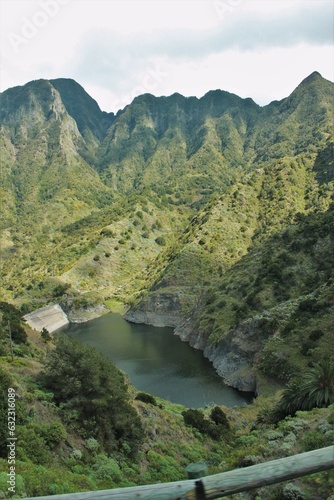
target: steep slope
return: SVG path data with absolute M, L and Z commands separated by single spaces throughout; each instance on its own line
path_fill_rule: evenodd
M 3 205 L 5 214 L 15 215 L 18 226 L 29 218 L 30 223 L 39 225 L 50 224 L 55 228 L 69 219 L 84 215 L 105 201 L 110 201 L 111 197 L 110 189 L 103 185 L 97 173 L 80 154 L 80 150 L 88 149 L 74 119 L 69 115 L 57 90 L 47 81 L 42 80 L 9 90 L 1 94 L 1 132 L 3 148 L 3 166 L 2 175 L 5 188 Z M 7 200 L 12 208 L 7 208 Z M 2 223 L 6 225 L 6 218 Z
M 93 99 L 72 79 L 42 80 L 6 91 L 1 96 L 1 134 L 3 210 L 1 252 L 4 296 L 29 310 L 46 301 L 117 300 L 132 306 L 126 317 L 132 321 L 174 326 L 183 339 L 204 350 L 228 382 L 242 389 L 258 390 L 264 373 L 268 377 L 266 350 L 274 338 L 281 338 L 291 316 L 293 335 L 281 341 L 299 345 L 292 354 L 297 367 L 308 362 L 306 346 L 302 352 L 302 328 L 295 313 L 308 296 L 321 303 L 329 289 L 333 269 L 320 262 L 321 253 L 330 261 L 332 240 L 333 154 L 332 126 L 333 85 L 314 72 L 287 98 L 261 108 L 252 101 L 218 90 L 210 92 L 200 99 L 175 94 L 169 97 L 140 96 L 115 116 L 103 113 Z M 313 347 L 323 354 L 329 341 L 327 322 L 313 311 L 314 324 L 319 323 L 324 334 Z M 298 235 L 300 250 L 286 243 L 287 234 Z M 317 231 L 311 243 L 310 227 Z
M 96 101 L 92 99 L 83 88 L 83 87 L 73 80 L 61 78 L 59 79 L 50 80 L 51 85 L 57 90 L 68 113 L 75 121 L 82 136 L 87 140 L 94 138 L 98 142 L 104 139 L 105 134 L 108 128 L 114 120 L 114 114 L 110 113 L 102 112 Z
M 102 159 L 100 166 L 103 177 L 107 183 L 117 189 L 128 191 L 143 186 L 149 186 L 160 194 L 164 194 L 169 190 L 177 191 L 179 195 L 192 201 L 202 198 L 203 194 L 211 194 L 214 189 L 222 189 L 235 175 L 235 170 L 243 161 L 243 151 L 245 138 L 257 116 L 260 108 L 251 100 L 243 100 L 235 95 L 220 91 L 210 92 L 201 99 L 184 97 L 178 94 L 157 98 L 148 94 L 138 97 L 120 113 L 108 132 L 100 153 Z
M 319 279 L 317 268 L 320 264 L 315 249 L 310 260 L 302 251 L 298 258 L 299 265 L 292 272 L 287 264 L 285 274 L 279 274 L 284 263 L 280 258 L 292 252 L 279 242 L 283 234 L 298 223 L 303 214 L 326 211 L 331 205 L 334 187 L 331 110 L 333 84 L 324 80 L 316 72 L 303 82 L 290 97 L 280 103 L 274 103 L 263 110 L 262 122 L 256 122 L 253 136 L 248 136 L 247 150 L 249 161 L 245 176 L 241 174 L 237 182 L 193 219 L 172 261 L 144 299 L 134 308 L 127 313 L 126 318 L 131 321 L 173 325 L 181 337 L 205 352 L 228 382 L 243 390 L 258 390 L 261 382 L 260 362 L 261 352 L 271 336 L 284 329 L 284 322 L 262 337 L 262 322 L 256 327 L 259 310 L 266 311 L 264 320 L 276 318 L 276 308 L 286 311 L 285 301 L 295 300 L 294 307 L 304 300 L 304 295 L 312 294 L 320 300 L 319 286 L 325 286 L 333 273 L 332 267 Z M 278 255 L 276 278 L 268 269 L 268 281 L 272 280 L 271 288 L 265 285 L 260 300 L 251 277 L 258 267 L 257 260 L 262 251 L 269 255 Z M 323 249 L 325 261 L 332 259 L 330 250 L 333 240 L 329 221 L 333 221 L 333 212 L 330 208 L 325 215 L 326 222 L 318 221 L 320 234 L 324 233 L 323 239 L 316 237 L 313 244 Z M 234 295 L 234 286 L 230 284 L 223 294 L 225 279 L 232 283 L 240 276 L 240 291 Z M 304 278 L 310 283 L 308 287 L 295 275 L 305 268 Z M 287 278 L 291 273 L 296 281 L 293 288 L 288 284 Z M 257 143 L 260 152 L 252 158 L 251 151 Z M 299 360 L 303 358 L 300 341 L 296 356 Z M 279 375 L 269 368 L 268 374 Z M 327 335 L 325 345 L 333 338 Z M 284 319 L 293 313 L 293 307 Z M 298 334 L 303 335 L 298 324 Z

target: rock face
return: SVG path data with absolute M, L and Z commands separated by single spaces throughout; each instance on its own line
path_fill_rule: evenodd
M 257 335 L 258 332 L 253 328 L 252 321 L 247 324 L 241 326 L 241 327 L 230 332 L 225 339 L 215 346 L 207 345 L 204 350 L 204 356 L 210 360 L 215 368 L 226 384 L 232 386 L 241 391 L 258 393 L 256 377 L 254 373 L 253 366 L 257 352 L 259 352 L 261 342 Z
M 154 293 L 145 299 L 135 308 L 127 312 L 124 317 L 128 321 L 136 323 L 149 324 L 155 326 L 166 326 L 175 328 L 174 333 L 194 348 L 202 350 L 205 357 L 209 359 L 218 373 L 227 385 L 231 386 L 241 391 L 258 393 L 259 389 L 253 365 L 265 337 L 255 319 L 245 321 L 236 329 L 232 331 L 218 345 L 210 345 L 207 338 L 198 332 L 196 312 L 193 316 L 182 316 L 181 305 L 176 294 L 160 293 Z
M 49 305 L 42 308 L 36 310 L 28 314 L 23 317 L 30 327 L 40 332 L 44 327 L 51 333 L 63 326 L 69 323 L 68 318 L 65 313 L 59 305 Z
M 109 308 L 108 310 L 102 303 L 102 305 L 98 305 L 86 308 L 82 308 L 73 310 L 68 310 L 67 314 L 70 323 L 83 323 L 97 318 L 101 316 L 110 312 Z
M 147 324 L 159 327 L 177 327 L 180 322 L 181 306 L 177 295 L 172 293 L 157 293 L 143 300 L 136 308 L 132 309 L 125 314 L 124 317 L 127 321 L 134 323 L 140 323 Z

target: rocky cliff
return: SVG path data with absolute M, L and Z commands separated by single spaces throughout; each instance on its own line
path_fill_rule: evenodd
M 179 325 L 181 318 L 181 306 L 177 294 L 167 293 L 158 293 L 141 302 L 138 307 L 130 310 L 123 317 L 128 321 L 134 323 L 141 323 L 161 327 L 176 327 Z
M 252 392 L 256 393 L 258 390 L 256 378 L 253 368 L 254 360 L 261 347 L 261 340 L 252 322 L 248 322 L 244 327 L 230 333 L 227 338 L 215 345 L 210 345 L 207 338 L 200 333 L 197 327 L 195 316 L 183 317 L 179 300 L 176 295 L 160 293 L 142 301 L 138 307 L 127 312 L 124 317 L 128 322 L 147 324 L 160 327 L 175 327 L 174 333 L 194 348 L 202 350 L 205 357 L 211 361 L 217 372 L 223 379 L 225 383 L 241 391 Z

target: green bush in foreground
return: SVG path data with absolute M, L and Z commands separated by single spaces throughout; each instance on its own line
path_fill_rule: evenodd
M 123 376 L 113 363 L 100 355 L 93 349 L 65 336 L 56 336 L 56 348 L 49 351 L 43 378 L 44 385 L 53 392 L 56 403 L 62 408 L 65 418 L 73 421 L 91 437 L 96 438 L 107 452 L 118 451 L 131 455 L 135 454 L 143 439 L 143 433 L 140 421 L 134 409 L 129 403 L 127 389 Z
M 313 366 L 309 371 L 304 374 L 302 379 L 293 379 L 288 385 L 284 391 L 280 400 L 273 411 L 273 419 L 276 421 L 281 419 L 288 415 L 293 415 L 300 410 L 310 410 L 316 407 L 327 407 L 334 402 L 334 363 L 328 360 L 323 360 Z
M 213 439 L 218 440 L 222 437 L 223 433 L 228 427 L 228 422 L 226 423 L 222 415 L 226 416 L 219 407 L 215 407 L 220 409 L 210 412 L 216 420 L 213 422 L 206 419 L 201 411 L 193 409 L 185 410 L 187 411 L 182 412 L 183 417 L 186 424 L 197 429 L 203 434 L 209 435 Z

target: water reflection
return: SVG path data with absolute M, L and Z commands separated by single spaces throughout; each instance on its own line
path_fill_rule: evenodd
M 117 367 L 126 373 L 134 386 L 138 389 L 177 403 L 194 408 L 202 407 L 210 403 L 221 404 L 228 406 L 240 405 L 251 400 L 251 394 L 240 393 L 224 384 L 202 352 L 194 349 L 174 335 L 172 328 L 161 328 L 145 325 L 130 324 L 117 314 L 108 314 L 90 322 L 81 324 L 69 324 L 61 330 L 72 337 L 78 338 L 84 343 L 92 346 L 115 363 Z

